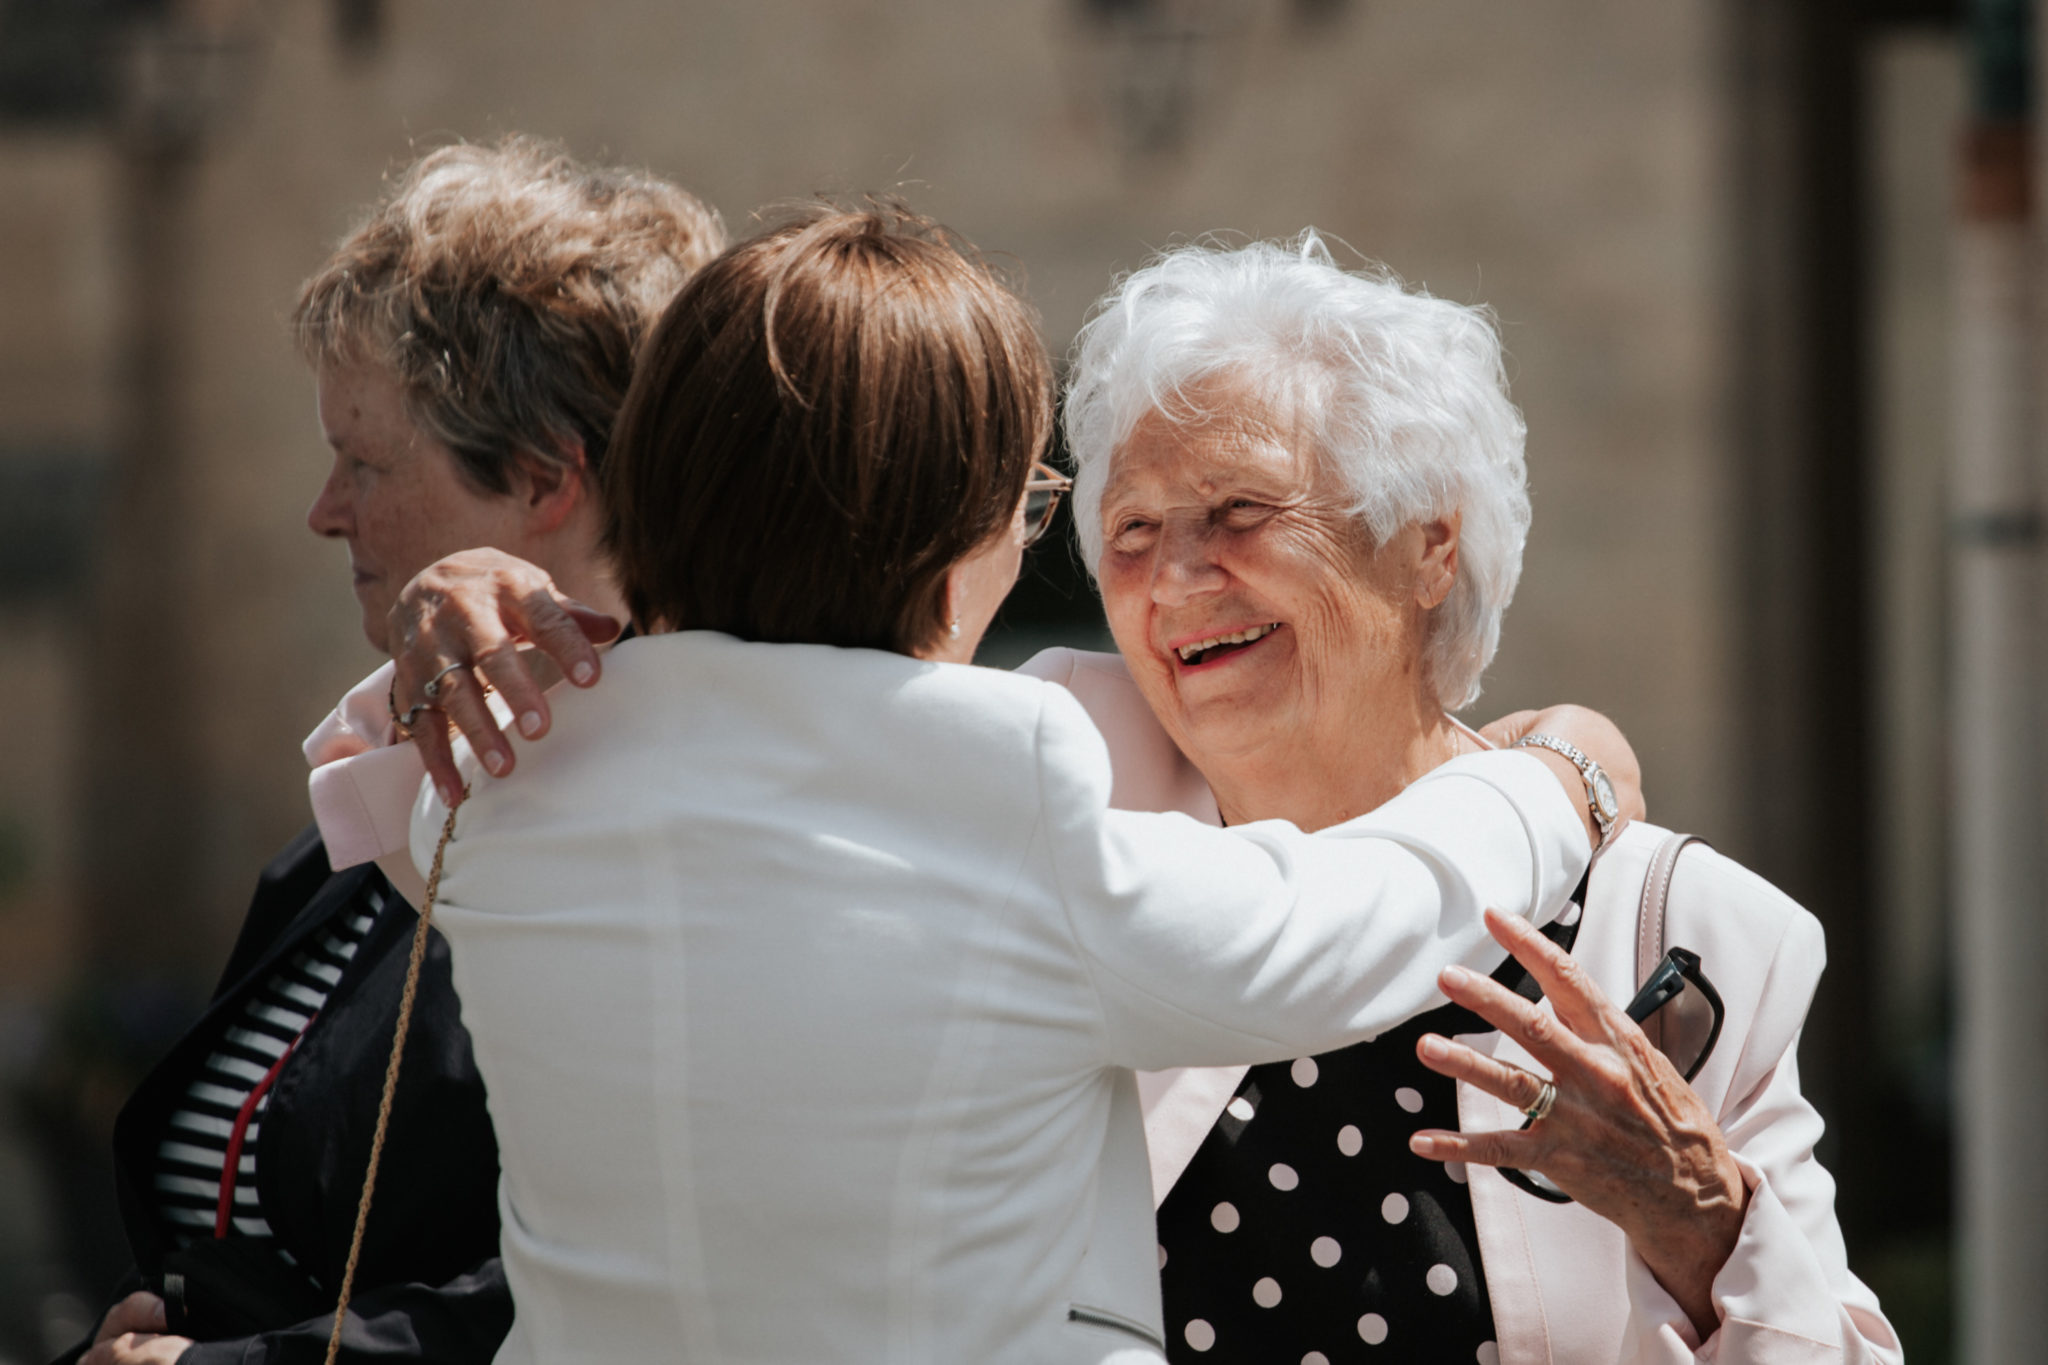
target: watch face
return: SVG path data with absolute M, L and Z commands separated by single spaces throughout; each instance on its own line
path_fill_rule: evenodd
M 1596 770 L 1593 776 L 1592 783 L 1595 800 L 1601 816 L 1606 820 L 1613 820 L 1619 813 L 1618 801 L 1611 783 L 1605 772 Z

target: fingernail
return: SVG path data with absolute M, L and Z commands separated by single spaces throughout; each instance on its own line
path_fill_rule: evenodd
M 595 667 L 590 663 L 586 661 L 577 663 L 572 670 L 571 677 L 578 686 L 588 686 L 595 677 Z
M 542 723 L 540 715 L 536 712 L 529 711 L 519 717 L 518 725 L 522 734 L 529 738 L 535 737 L 540 730 Z
M 452 789 L 445 783 L 437 780 L 435 786 L 443 805 L 452 809 L 457 804 L 455 795 Z
M 491 750 L 484 755 L 484 764 L 493 776 L 501 776 L 509 765 L 506 757 L 501 751 Z
M 1441 981 L 1448 985 L 1462 987 L 1468 984 L 1471 978 L 1471 973 L 1461 966 L 1455 965 L 1446 965 L 1441 974 Z
M 1421 1134 L 1416 1134 L 1410 1136 L 1409 1143 L 1410 1150 L 1413 1154 L 1424 1157 L 1432 1156 L 1434 1148 L 1434 1139 Z
M 1440 1038 L 1430 1035 L 1423 1038 L 1420 1043 L 1420 1052 L 1425 1059 L 1433 1061 L 1442 1061 L 1450 1055 L 1448 1045 Z

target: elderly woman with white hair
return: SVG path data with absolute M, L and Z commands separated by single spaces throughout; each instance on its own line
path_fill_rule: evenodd
M 1345 1051 L 1262 1065 L 1141 1076 L 1158 1215 L 1168 1353 L 1175 1360 L 1335 1361 L 1898 1361 L 1899 1342 L 1869 1290 L 1848 1269 L 1829 1176 L 1812 1155 L 1822 1122 L 1800 1093 L 1795 1046 L 1825 957 L 1819 924 L 1766 882 L 1710 849 L 1618 812 L 1607 775 L 1575 753 L 1606 847 L 1580 896 L 1582 912 L 1542 935 L 1499 920 L 1493 933 L 1514 956 L 1493 979 L 1446 970 L 1441 1008 Z M 1475 701 L 1518 577 L 1529 518 L 1522 419 L 1508 398 L 1498 338 L 1486 313 L 1409 290 L 1383 271 L 1342 271 L 1312 232 L 1291 243 L 1176 249 L 1126 279 L 1103 301 L 1076 344 L 1066 408 L 1079 533 L 1120 652 L 1046 651 L 1023 667 L 1075 694 L 1110 745 L 1114 804 L 1231 825 L 1278 817 L 1315 831 L 1375 808 L 1447 760 L 1502 742 L 1554 746 L 1523 714 L 1474 732 L 1449 713 Z M 533 638 L 586 685 L 601 666 L 537 570 L 489 552 L 444 560 L 409 587 L 395 612 L 414 642 L 401 668 L 426 673 Z M 509 747 L 480 709 L 454 717 L 479 751 L 509 760 Z M 514 711 L 548 713 L 530 683 L 499 666 Z
M 1575 921 L 1542 933 L 1497 921 L 1495 934 L 1516 958 L 1491 980 L 1453 967 L 1439 981 L 1450 1003 L 1372 1041 L 1315 1059 L 1145 1078 L 1170 1355 L 1177 1360 L 1897 1360 L 1900 1346 L 1871 1292 L 1848 1270 L 1829 1175 L 1812 1156 L 1822 1121 L 1799 1092 L 1795 1044 L 1825 957 L 1819 924 L 1772 886 L 1708 848 L 1616 815 L 1603 773 L 1582 763 L 1593 813 L 1610 832 Z M 1120 283 L 1077 340 L 1066 407 L 1080 539 L 1099 585 L 1120 656 L 1053 651 L 1025 666 L 1072 688 L 1109 735 L 1121 797 L 1230 824 L 1281 816 L 1314 830 L 1378 805 L 1442 762 L 1500 740 L 1547 744 L 1511 717 L 1482 737 L 1449 714 L 1475 701 L 1518 577 L 1529 518 L 1522 420 L 1508 398 L 1498 337 L 1486 313 L 1405 289 L 1387 273 L 1341 271 L 1312 232 L 1292 243 L 1174 250 Z

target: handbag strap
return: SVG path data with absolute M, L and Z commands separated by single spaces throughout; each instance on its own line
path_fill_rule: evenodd
M 1680 854 L 1693 843 L 1706 844 L 1699 836 L 1672 832 L 1654 850 L 1642 889 L 1639 904 L 1636 955 L 1636 979 L 1639 986 L 1648 979 L 1667 951 L 1667 908 L 1670 888 Z M 1661 1044 L 1661 1018 L 1655 1015 L 1642 1026 L 1653 1044 Z
M 342 1278 L 324 1365 L 336 1365 L 346 1312 L 350 1301 L 400 1071 L 402 1055 L 409 1030 L 430 929 L 432 910 L 438 893 L 445 853 L 455 827 L 458 802 L 448 813 L 434 853 L 411 950 L 355 1224 Z

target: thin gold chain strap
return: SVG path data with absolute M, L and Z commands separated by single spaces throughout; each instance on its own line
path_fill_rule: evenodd
M 414 936 L 360 1200 L 325 1358 L 325 1365 L 335 1365 L 340 1347 L 344 1322 L 357 1269 L 381 1157 L 385 1143 L 405 1044 L 413 1011 L 446 850 L 455 827 L 458 806 L 450 809 L 437 843 Z

